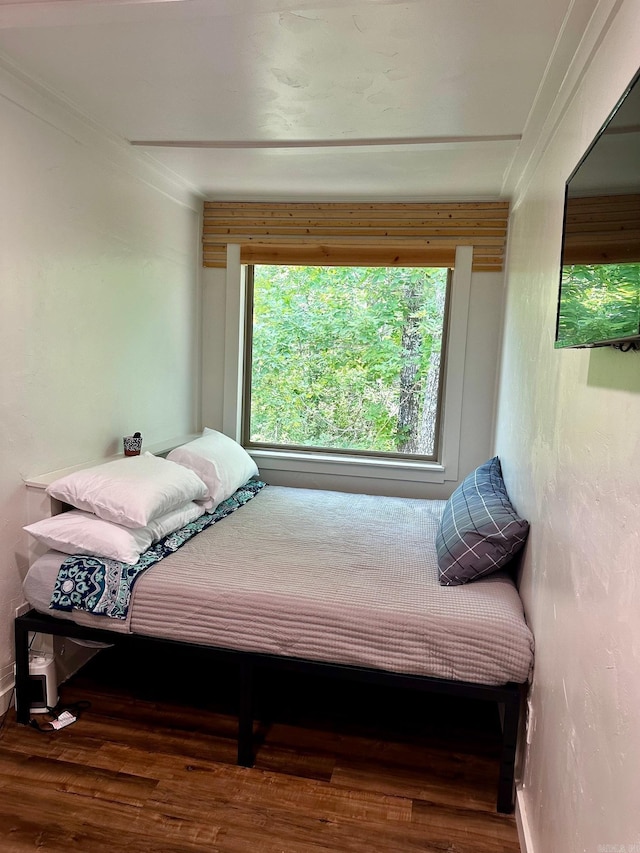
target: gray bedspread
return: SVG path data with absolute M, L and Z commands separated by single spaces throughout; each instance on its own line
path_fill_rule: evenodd
M 238 512 L 200 534 L 140 577 L 134 588 L 129 620 L 117 628 L 135 633 L 205 644 L 495 685 L 528 679 L 533 659 L 533 638 L 524 618 L 521 600 L 511 578 L 502 572 L 467 585 L 443 588 L 438 582 L 435 537 L 445 502 L 404 499 L 270 486 Z M 45 590 L 53 588 L 56 560 L 47 555 L 34 564 L 25 582 L 25 594 L 33 606 L 48 613 Z M 71 614 L 75 621 L 112 628 L 114 619 Z

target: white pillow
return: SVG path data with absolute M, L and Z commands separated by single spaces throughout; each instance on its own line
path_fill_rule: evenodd
M 102 519 L 92 514 L 77 510 L 71 510 L 26 526 L 23 529 L 49 548 L 71 555 L 91 555 L 108 558 L 130 564 L 135 564 L 142 553 L 152 545 L 152 531 L 146 527 L 134 529 L 124 527 Z
M 152 544 L 174 532 L 203 515 L 205 511 L 205 506 L 201 503 L 197 503 L 190 501 L 184 505 L 180 506 L 157 518 L 151 521 L 146 529 L 150 531 L 152 538 Z
M 206 499 L 208 493 L 206 484 L 192 470 L 147 452 L 139 456 L 127 457 L 69 474 L 53 482 L 46 490 L 49 495 L 82 510 L 93 513 L 103 519 L 132 528 L 147 526 L 152 520 L 189 501 Z
M 205 511 L 204 506 L 191 501 L 174 509 L 154 520 L 147 527 L 129 528 L 104 520 L 92 514 L 77 510 L 72 510 L 28 525 L 22 528 L 47 547 L 71 555 L 89 555 L 111 559 L 130 564 L 138 563 L 139 556 L 154 543 L 200 517 Z
M 205 505 L 211 509 L 230 496 L 250 479 L 259 473 L 255 462 L 242 446 L 227 436 L 215 430 L 205 428 L 202 436 L 173 450 L 168 454 L 167 459 L 179 464 L 196 473 L 208 488 L 208 499 Z

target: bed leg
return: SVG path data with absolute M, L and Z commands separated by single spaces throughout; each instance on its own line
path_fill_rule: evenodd
M 521 692 L 517 691 L 509 700 L 504 703 L 503 731 L 497 801 L 497 812 L 509 814 L 514 811 L 514 796 L 516 748 L 520 714 Z
M 238 730 L 238 753 L 237 762 L 239 766 L 251 767 L 254 761 L 253 750 L 253 668 L 250 662 L 243 662 L 240 667 L 239 725 Z
M 15 667 L 15 693 L 16 719 L 18 723 L 28 724 L 30 716 L 30 692 L 29 669 L 29 631 L 18 616 L 15 621 L 14 625 L 16 666 Z

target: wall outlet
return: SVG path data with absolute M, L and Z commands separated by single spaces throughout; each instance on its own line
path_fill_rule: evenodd
M 27 612 L 31 609 L 30 604 L 26 602 L 15 608 L 15 613 L 16 619 Z

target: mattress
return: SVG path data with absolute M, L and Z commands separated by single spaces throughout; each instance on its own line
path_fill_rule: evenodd
M 463 586 L 445 587 L 439 585 L 435 538 L 445 502 L 359 495 L 336 492 L 269 486 L 239 511 L 197 535 L 176 552 L 145 572 L 136 582 L 126 622 L 82 613 L 70 615 L 78 623 L 181 641 L 493 685 L 527 681 L 533 661 L 533 638 L 525 620 L 521 601 L 512 579 L 504 571 Z M 23 584 L 26 597 L 37 610 L 64 616 L 47 608 L 61 556 L 49 553 L 35 563 Z

